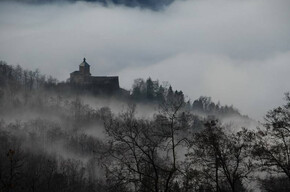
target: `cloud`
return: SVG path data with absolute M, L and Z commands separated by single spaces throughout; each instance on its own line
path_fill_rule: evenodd
M 290 27 L 289 23 L 290 13 L 287 9 L 290 5 L 289 0 L 236 0 L 232 1 L 224 0 L 213 1 L 207 0 L 193 0 L 189 1 L 176 1 L 164 10 L 156 11 L 112 5 L 104 7 L 99 4 L 85 2 L 36 5 L 0 2 L 0 59 L 5 60 L 10 64 L 19 64 L 27 68 L 38 68 L 43 72 L 65 80 L 70 72 L 75 70 L 84 56 L 91 65 L 92 75 L 111 75 L 120 74 L 121 86 L 130 88 L 134 78 L 140 76 L 145 77 L 150 76 L 164 81 L 168 81 L 177 89 L 182 89 L 187 95 L 193 99 L 201 95 L 212 96 L 214 100 L 219 100 L 225 104 L 232 104 L 241 109 L 243 113 L 249 114 L 259 118 L 270 108 L 282 102 L 283 93 L 290 87 L 286 84 L 290 79 L 286 72 L 290 70 L 289 59 L 290 43 Z
M 120 5 L 129 7 L 133 7 L 148 8 L 156 11 L 161 9 L 171 4 L 174 0 L 157 0 L 159 1 L 153 0 L 10 0 L 11 1 L 25 3 L 36 4 L 40 4 L 59 3 L 59 2 L 64 3 L 68 2 L 72 3 L 82 1 L 87 2 L 91 2 L 98 3 L 104 6 L 116 5 Z M 1 1 L 5 2 L 6 1 L 7 2 L 8 0 L 0 0 L 1 3 Z

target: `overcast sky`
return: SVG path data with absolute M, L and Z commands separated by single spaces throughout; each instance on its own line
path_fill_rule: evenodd
M 290 91 L 290 0 L 180 0 L 159 11 L 119 6 L 104 7 L 99 4 L 86 2 L 36 5 L 6 2 L 0 1 L 0 59 L 12 65 L 20 65 L 28 69 L 38 68 L 42 73 L 51 75 L 61 80 L 67 79 L 70 72 L 76 70 L 84 57 L 91 66 L 91 74 L 96 75 L 119 75 L 121 87 L 130 89 L 134 79 L 140 77 L 145 78 L 149 77 L 170 82 L 174 89 L 182 90 L 190 99 L 195 99 L 202 95 L 211 96 L 214 101 L 219 101 L 223 104 L 234 105 L 243 113 L 260 120 L 267 110 L 283 103 L 284 92 Z

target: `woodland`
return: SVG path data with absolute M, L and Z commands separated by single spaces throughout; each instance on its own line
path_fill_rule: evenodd
M 255 120 L 240 113 L 235 107 L 213 102 L 210 97 L 203 96 L 193 101 L 187 98 L 182 91 L 175 90 L 167 83 L 161 83 L 151 79 L 136 79 L 128 96 L 108 95 L 95 95 L 60 89 L 58 79 L 41 74 L 38 70 L 33 71 L 24 69 L 20 66 L 12 66 L 1 60 L 0 65 L 0 191 L 7 192 L 29 191 L 34 192 L 83 192 L 223 192 L 262 191 L 290 191 L 290 95 L 285 93 L 284 104 L 268 111 L 263 121 L 251 126 Z

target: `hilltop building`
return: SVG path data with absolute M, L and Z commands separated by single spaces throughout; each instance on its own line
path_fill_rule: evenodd
M 79 70 L 75 71 L 70 74 L 70 84 L 79 89 L 91 91 L 94 93 L 103 93 L 108 94 L 113 93 L 119 91 L 120 87 L 119 86 L 119 77 L 117 76 L 91 76 L 90 69 L 90 65 L 87 63 L 85 57 L 82 62 L 79 66 Z

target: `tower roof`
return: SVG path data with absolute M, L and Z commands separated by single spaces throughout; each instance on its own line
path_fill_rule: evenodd
M 86 62 L 86 58 L 84 58 L 82 63 L 79 65 L 84 67 L 87 66 L 91 66 Z

